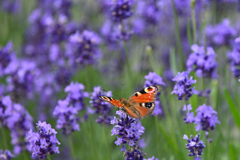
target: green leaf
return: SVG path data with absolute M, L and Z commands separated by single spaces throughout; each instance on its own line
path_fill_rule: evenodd
M 232 99 L 227 89 L 225 90 L 225 94 L 229 108 L 233 116 L 234 121 L 236 125 L 240 128 L 240 115 L 238 109 L 237 109 L 235 104 Z

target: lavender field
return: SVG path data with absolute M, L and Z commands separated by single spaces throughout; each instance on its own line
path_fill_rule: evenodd
M 0 160 L 29 160 L 33 159 L 62 160 L 201 160 L 240 160 L 240 8 L 240 1 L 236 0 L 81 0 L 0 0 Z M 128 99 L 122 103 L 116 100 L 121 98 Z M 105 97 L 110 103 L 104 101 L 101 97 Z M 156 89 L 160 86 L 160 92 Z

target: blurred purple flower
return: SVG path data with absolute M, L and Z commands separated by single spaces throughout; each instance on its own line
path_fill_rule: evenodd
M 30 144 L 29 148 L 28 148 L 31 153 L 32 151 L 32 158 L 36 158 L 43 159 L 48 158 L 46 157 L 55 153 L 59 154 L 59 147 L 56 146 L 60 144 L 56 137 L 57 132 L 53 128 L 52 130 L 51 125 L 44 122 L 39 121 L 37 124 L 37 126 L 38 132 L 33 132 L 32 129 L 28 132 L 27 140 L 28 140 Z
M 183 71 L 185 72 L 180 73 L 179 71 L 178 74 L 178 75 L 171 80 L 177 82 L 175 86 L 174 87 L 173 92 L 172 90 L 171 94 L 177 94 L 178 96 L 178 100 L 182 100 L 184 97 L 185 95 L 185 100 L 189 100 L 189 99 L 193 94 L 197 94 L 198 92 L 198 91 L 194 89 L 196 88 L 191 86 L 195 83 L 196 83 L 196 80 L 193 80 L 193 77 L 188 78 L 189 72 Z
M 9 150 L 5 150 L 4 152 L 4 150 L 0 150 L 0 159 L 3 160 L 10 160 L 14 157 L 15 157 Z
M 32 98 L 33 97 L 34 89 L 34 79 L 38 74 L 39 73 L 35 63 L 27 60 L 15 60 L 14 62 L 13 60 L 6 71 L 7 74 L 9 74 L 7 77 L 7 81 L 8 87 L 7 85 L 8 91 L 8 92 L 12 94 L 14 99 L 19 101 L 19 97 L 24 96 L 28 98 Z
M 203 46 L 198 46 L 197 44 L 193 44 L 191 48 L 193 52 L 194 53 L 191 53 L 188 59 L 186 64 L 188 69 L 188 71 L 195 71 L 197 76 L 200 77 L 209 77 L 214 79 L 218 77 L 216 70 L 217 68 L 217 63 L 215 59 L 216 55 L 212 47 L 207 47 L 206 50 L 206 52 Z
M 2 9 L 3 9 L 3 11 L 10 13 L 14 13 L 14 14 L 18 12 L 19 12 L 19 11 L 21 7 L 21 0 L 2 0 L 0 4 Z
M 112 134 L 110 135 L 117 135 L 119 136 L 117 141 L 115 142 L 117 145 L 126 144 L 128 143 L 131 146 L 135 146 L 140 137 L 144 132 L 145 129 L 137 119 L 131 118 L 121 111 L 116 111 L 116 114 L 120 116 L 120 119 L 114 117 L 113 121 L 112 119 L 110 123 L 114 125 L 112 131 L 111 130 Z
M 55 78 L 55 79 L 59 86 L 65 86 L 70 83 L 71 78 L 72 74 L 71 70 L 69 68 L 63 67 L 59 67 L 56 73 Z
M 205 105 L 207 104 L 202 104 L 204 105 L 199 106 L 197 110 L 196 109 L 197 115 L 195 119 L 195 123 L 197 124 L 196 129 L 196 131 L 202 130 L 205 131 L 206 136 L 208 139 L 208 134 L 210 130 L 214 130 L 214 129 L 216 126 L 216 124 L 220 124 L 220 121 L 218 119 L 217 112 L 210 106 Z M 211 141 L 211 139 L 208 140 Z
M 199 139 L 200 135 L 199 133 L 198 136 L 197 134 L 194 138 L 191 134 L 190 140 L 186 134 L 185 136 L 184 134 L 183 139 L 186 139 L 188 143 L 186 145 L 186 149 L 188 149 L 190 153 L 189 152 L 188 156 L 195 156 L 194 160 L 196 159 L 197 160 L 200 158 L 201 160 L 200 156 L 202 155 L 202 149 L 205 148 L 205 145 L 202 140 Z
M 234 28 L 230 26 L 230 20 L 228 19 L 224 19 L 220 24 L 212 25 L 214 26 L 208 25 L 206 28 L 206 34 L 209 46 L 219 46 L 226 45 L 230 46 L 232 43 L 233 38 L 236 37 L 237 33 L 237 32 Z
M 161 85 L 165 86 L 165 84 L 160 76 L 154 72 L 149 72 L 149 74 L 144 77 L 146 79 L 144 87 L 146 87 L 154 85 Z
M 187 111 L 186 116 L 187 117 L 183 117 L 183 119 L 185 122 L 186 123 L 194 123 L 195 121 L 194 113 L 189 111 L 193 110 L 192 109 L 191 104 L 187 105 L 184 105 L 183 110 L 183 111 Z
M 239 70 L 240 66 L 240 37 L 236 38 L 234 42 L 234 46 L 232 51 L 228 52 L 228 60 L 230 64 L 230 68 L 236 78 L 239 78 L 240 76 L 240 68 Z
M 12 42 L 8 42 L 5 47 L 1 48 L 0 46 L 0 77 L 4 76 L 8 73 L 6 73 L 8 69 L 10 66 L 9 66 L 11 62 L 15 59 L 15 52 L 13 52 L 13 47 Z
M 101 53 L 99 49 L 99 45 L 101 41 L 100 37 L 96 34 L 96 33 L 85 30 L 81 33 L 77 32 L 69 37 L 68 50 L 69 55 L 69 60 L 70 60 L 72 64 L 76 64 L 83 65 L 92 64 L 98 59 L 101 57 Z
M 0 101 L 0 122 L 2 122 L 11 132 L 11 143 L 14 147 L 14 154 L 20 154 L 24 149 L 28 147 L 28 144 L 25 139 L 26 135 L 29 130 L 33 128 L 33 119 L 29 113 L 28 112 L 22 105 L 12 102 L 12 101 L 9 96 L 4 96 Z
M 80 121 L 79 117 L 77 116 L 78 114 L 79 108 L 74 107 L 70 104 L 69 103 L 69 99 L 64 99 L 66 100 L 60 100 L 59 99 L 58 104 L 55 108 L 53 112 L 53 116 L 55 117 L 57 116 L 58 118 L 56 128 L 58 129 L 62 129 L 62 133 L 68 135 L 72 134 L 72 132 L 81 130 L 80 129 L 79 124 L 78 124 Z
M 66 86 L 65 90 L 64 91 L 68 93 L 68 96 L 67 97 L 72 105 L 80 110 L 86 109 L 85 108 L 84 99 L 87 97 L 89 97 L 89 93 L 84 91 L 84 87 L 85 88 L 83 84 L 76 82 L 71 82 L 70 85 Z
M 133 15 L 132 7 L 133 3 L 133 0 L 114 0 L 116 1 L 112 1 L 112 3 L 110 5 L 110 13 L 113 20 L 113 21 L 117 22 L 121 22 L 123 20 L 128 18 Z
M 98 87 L 94 87 L 94 89 L 91 95 L 90 100 L 91 98 L 90 102 L 89 102 L 94 109 L 93 113 L 95 113 L 99 115 L 98 119 L 95 121 L 101 124 L 110 124 L 111 118 L 110 114 L 111 110 L 111 104 L 107 102 L 105 102 L 101 99 L 98 97 L 103 96 L 113 97 L 112 96 L 112 92 L 110 91 L 104 93 L 101 88 L 100 86 L 96 86 Z

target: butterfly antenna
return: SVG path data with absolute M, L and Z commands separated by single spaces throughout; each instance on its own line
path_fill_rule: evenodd
M 123 95 L 123 86 L 124 84 L 122 82 L 122 97 Z
M 121 98 L 119 96 L 115 96 L 117 95 L 112 93 L 112 96 L 114 97 L 118 97 Z M 102 88 L 100 89 L 104 92 L 106 92 L 108 91 Z

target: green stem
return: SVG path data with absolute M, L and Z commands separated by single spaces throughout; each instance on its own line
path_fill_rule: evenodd
M 46 159 L 51 160 L 50 156 L 50 155 L 46 157 L 48 158 Z
M 157 116 L 156 115 L 154 116 L 155 120 L 155 125 L 157 132 L 157 138 L 159 135 L 158 123 Z M 158 153 L 159 159 L 161 155 L 160 154 L 161 150 L 159 146 L 159 143 L 157 143 L 157 145 Z
M 196 19 L 195 10 L 195 6 L 196 0 L 191 0 L 191 16 L 192 20 L 193 34 L 193 44 L 197 43 L 196 42 L 196 33 L 197 35 L 196 28 Z
M 0 129 L 2 130 L 2 134 L 3 138 L 2 138 L 4 142 L 3 141 L 5 149 L 8 149 L 8 146 L 6 141 L 7 139 L 6 140 L 5 128 L 2 123 L 1 121 L 0 124 Z
M 133 81 L 131 71 L 131 66 L 129 62 L 129 57 L 128 48 L 125 40 L 123 40 L 124 49 L 126 61 L 126 63 L 128 78 L 130 83 L 129 87 L 130 86 L 129 88 L 133 86 L 132 83 L 133 85 Z M 122 20 L 121 22 L 121 26 L 122 32 L 126 32 L 123 22 Z
M 28 157 L 26 149 L 23 151 L 24 160 L 28 160 Z
M 69 143 L 71 151 L 71 152 L 73 159 L 74 160 L 75 160 L 75 154 L 73 145 L 72 136 L 70 135 L 68 136 L 69 140 Z
M 182 71 L 184 67 L 183 64 L 184 64 L 183 61 L 183 54 L 181 40 L 180 30 L 179 21 L 176 9 L 175 1 L 173 0 L 171 0 L 172 4 L 172 8 L 174 13 L 174 17 L 175 27 L 176 40 L 179 59 L 179 70 L 181 70 Z
M 160 67 L 158 70 L 158 68 L 153 57 L 152 47 L 149 45 L 146 46 L 146 51 L 148 55 L 150 64 L 151 64 L 152 70 L 156 73 L 160 75 L 161 75 L 162 71 L 162 70 Z
M 92 137 L 93 151 L 95 155 L 94 154 L 95 158 L 93 159 L 99 159 L 98 155 L 97 154 L 96 143 L 94 134 L 95 132 L 94 133 L 93 120 L 91 116 L 90 118 L 90 122 L 91 132 L 90 132 Z
M 104 128 L 105 136 L 107 147 L 109 160 L 112 160 L 111 154 L 111 150 L 109 144 L 107 133 L 106 123 L 105 125 L 104 123 Z

